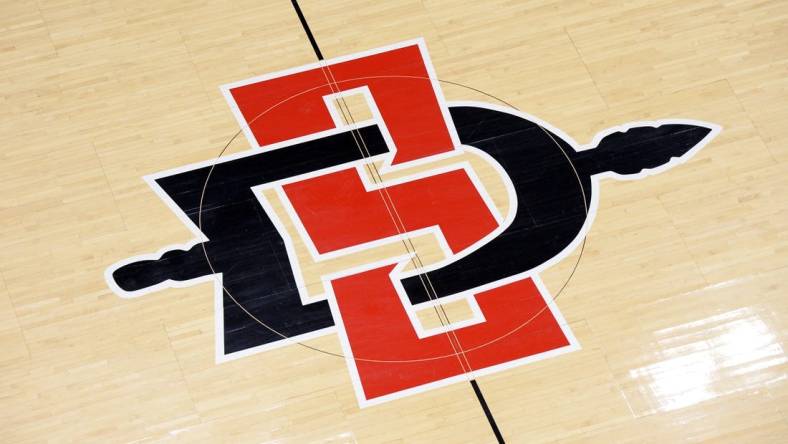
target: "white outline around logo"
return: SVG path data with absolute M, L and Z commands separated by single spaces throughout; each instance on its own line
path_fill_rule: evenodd
M 540 278 L 539 273 L 561 261 L 578 247 L 588 232 L 598 210 L 600 181 L 605 178 L 636 180 L 664 171 L 687 161 L 721 131 L 720 126 L 692 119 L 675 119 L 631 122 L 599 132 L 589 144 L 581 145 L 561 130 L 535 117 L 508 107 L 473 101 L 447 102 L 443 96 L 423 39 L 419 38 L 384 47 L 260 76 L 224 85 L 220 88 L 252 148 L 219 159 L 199 162 L 148 175 L 143 178 L 154 192 L 191 231 L 194 237 L 186 243 L 169 245 L 152 254 L 137 255 L 117 262 L 106 269 L 105 278 L 109 287 L 121 298 L 133 298 L 168 288 L 182 288 L 205 282 L 214 282 L 216 363 L 220 363 L 338 332 L 359 405 L 364 407 L 407 396 L 472 378 L 497 372 L 580 349 L 580 346 Z M 260 148 L 230 93 L 232 88 L 340 62 L 364 57 L 417 44 L 423 56 L 440 107 L 455 146 L 455 150 L 391 166 L 396 149 L 368 87 L 360 87 L 324 96 L 324 101 L 338 127 L 290 140 L 264 146 L 266 151 L 285 147 L 371 125 L 378 125 L 390 152 L 271 183 L 251 187 L 285 241 L 303 305 L 327 300 L 336 325 L 322 329 L 229 354 L 224 354 L 223 297 L 222 274 L 218 273 L 184 281 L 168 280 L 144 289 L 128 292 L 119 287 L 111 276 L 116 269 L 133 262 L 159 259 L 164 252 L 177 249 L 186 250 L 208 239 L 188 217 L 156 183 L 156 179 L 261 153 Z M 486 154 L 475 148 L 461 144 L 449 115 L 449 106 L 472 106 L 511 114 L 536 123 L 561 138 L 577 152 L 595 147 L 603 137 L 635 127 L 686 124 L 710 128 L 710 133 L 684 155 L 652 170 L 644 170 L 637 174 L 624 176 L 609 172 L 591 176 L 591 200 L 586 220 L 576 237 L 556 256 L 536 268 L 453 295 L 415 305 L 411 304 L 400 283 L 400 279 L 439 268 L 468 255 L 490 241 L 513 222 L 517 202 L 513 184 L 501 166 Z M 526 278 L 531 278 L 539 290 L 549 310 L 569 342 L 567 346 L 372 399 L 365 397 L 331 284 L 332 279 L 391 264 L 397 264 L 391 274 L 392 281 L 419 339 L 486 321 L 473 295 Z M 322 175 L 349 168 L 357 168 L 367 192 L 452 171 L 464 171 L 476 187 L 499 226 L 474 244 L 460 252 L 452 252 L 438 226 L 433 226 L 328 253 L 318 253 L 282 189 L 283 184 Z M 261 191 L 270 188 L 275 190 L 314 260 L 319 261 L 379 246 L 406 237 L 429 233 L 435 235 L 446 259 L 422 269 L 402 272 L 412 255 L 399 256 L 321 277 L 324 291 L 321 297 L 308 298 L 304 290 L 305 284 L 294 250 L 293 240 Z M 493 166 L 504 181 L 510 204 L 506 215 L 500 215 L 470 164 L 461 162 L 427 172 L 379 183 L 371 183 L 362 170 L 366 161 L 383 161 L 382 174 L 457 156 L 465 151 L 472 151 Z M 425 330 L 416 317 L 416 311 L 437 304 L 462 299 L 467 300 L 474 314 L 472 318 L 441 328 Z M 350 126 L 345 125 L 332 109 L 331 99 L 351 94 L 363 94 L 374 118 Z

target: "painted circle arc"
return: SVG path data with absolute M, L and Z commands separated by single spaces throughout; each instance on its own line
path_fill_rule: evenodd
M 552 298 L 515 326 L 505 333 L 466 348 L 455 338 L 460 349 L 450 353 L 418 358 L 406 357 L 395 357 L 391 359 L 374 359 L 361 356 L 352 356 L 353 360 L 363 362 L 403 363 L 429 361 L 444 359 L 458 359 L 460 355 L 484 348 L 505 338 L 524 328 L 540 316 L 549 311 L 549 304 L 556 300 L 565 290 L 577 270 L 582 257 L 585 245 L 585 238 L 580 230 L 569 247 L 564 249 L 567 254 L 579 248 L 577 258 L 571 265 L 565 279 L 561 282 L 558 290 Z M 552 144 L 555 156 L 560 158 L 574 182 L 573 188 L 574 200 L 580 203 L 573 211 L 580 212 L 584 218 L 588 218 L 589 208 L 590 187 L 583 181 L 568 152 L 573 147 L 539 123 L 532 121 Z M 517 108 L 505 101 L 481 90 L 452 81 L 424 77 L 404 76 L 377 76 L 373 78 L 404 78 L 415 81 L 437 81 L 444 85 L 455 86 L 467 91 L 471 91 L 502 104 L 509 113 L 522 115 Z M 243 131 L 239 130 L 227 142 L 212 163 L 204 182 L 200 199 L 198 219 L 198 228 L 203 231 L 203 200 L 211 185 L 211 179 L 216 165 L 222 162 L 222 158 L 230 146 Z M 290 338 L 258 318 L 253 307 L 245 306 L 222 284 L 223 293 L 247 316 L 257 324 L 284 340 Z M 277 107 L 302 95 L 320 88 L 331 87 L 344 82 L 364 80 L 369 77 L 363 77 L 318 85 L 293 95 L 277 103 L 249 120 L 249 124 L 260 119 L 264 119 L 266 114 Z M 380 179 L 380 174 L 374 168 L 374 164 L 368 158 L 370 153 L 364 153 L 362 148 L 363 140 L 351 115 L 348 122 L 358 148 L 362 153 L 362 162 L 374 178 L 374 172 Z M 409 235 L 406 231 L 402 243 L 411 255 L 416 271 L 424 267 Z M 299 341 L 299 345 L 314 351 L 346 359 L 345 354 L 316 347 Z M 420 282 L 431 301 L 438 298 L 437 294 L 430 295 L 431 284 L 420 277 Z M 203 243 L 202 248 L 209 268 L 216 273 L 208 248 Z M 452 329 L 444 333 L 448 341 L 454 344 L 450 336 Z M 447 322 L 452 322 L 443 312 Z M 441 313 L 437 313 L 443 325 Z M 385 190 L 387 185 L 380 183 Z M 516 147 L 524 150 L 528 147 Z M 525 244 L 521 248 L 529 248 Z

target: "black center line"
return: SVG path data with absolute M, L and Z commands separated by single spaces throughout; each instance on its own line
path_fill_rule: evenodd
M 496 422 L 494 417 L 487 404 L 483 394 L 475 379 L 471 379 L 470 382 L 472 388 L 479 402 L 498 443 L 505 444 L 505 442 Z M 297 0 L 290 0 L 293 6 L 306 35 L 313 49 L 318 60 L 322 61 L 324 58 L 320 49 Z
M 303 13 L 297 1 L 298 0 L 290 0 L 293 6 L 303 28 L 306 34 L 318 60 L 325 60 L 316 41 L 314 37 Z

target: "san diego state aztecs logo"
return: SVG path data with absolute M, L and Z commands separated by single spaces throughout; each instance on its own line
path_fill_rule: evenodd
M 717 126 L 697 121 L 677 120 L 632 123 L 600 133 L 589 145 L 580 145 L 551 125 L 508 107 L 476 102 L 446 103 L 421 39 L 226 85 L 222 89 L 253 149 L 147 176 L 148 184 L 196 235 L 190 242 L 115 263 L 105 273 L 109 285 L 120 297 L 135 297 L 163 289 L 212 280 L 216 290 L 216 354 L 219 362 L 329 334 L 338 334 L 361 407 L 574 350 L 579 346 L 537 274 L 577 248 L 595 216 L 602 178 L 635 179 L 659 172 L 687 159 L 717 133 Z M 356 97 L 364 100 L 371 116 L 356 122 L 341 103 Z M 445 308 L 451 304 L 465 304 L 468 315 L 452 319 Z M 433 310 L 441 322 L 430 324 L 421 314 Z

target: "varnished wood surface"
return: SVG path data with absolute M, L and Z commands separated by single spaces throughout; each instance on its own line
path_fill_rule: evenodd
M 628 121 L 680 117 L 716 122 L 725 129 L 689 163 L 642 181 L 602 183 L 599 211 L 577 273 L 557 302 L 583 349 L 478 380 L 508 442 L 785 442 L 788 438 L 788 388 L 785 349 L 788 345 L 788 125 L 788 3 L 780 1 L 497 1 L 377 1 L 303 1 L 301 5 L 326 58 L 424 36 L 439 77 L 489 92 L 587 142 L 599 131 Z M 238 127 L 217 86 L 316 60 L 289 1 L 264 0 L 223 2 L 64 2 L 5 1 L 0 6 L 0 191 L 0 427 L 3 442 L 473 442 L 493 442 L 489 427 L 468 384 L 458 384 L 370 408 L 358 409 L 344 360 L 293 346 L 218 365 L 214 361 L 213 290 L 207 283 L 124 301 L 107 289 L 103 269 L 118 260 L 190 239 L 189 232 L 140 179 L 143 175 L 214 157 Z M 555 293 L 575 256 L 542 275 Z M 446 86 L 448 99 L 485 100 L 465 89 Z M 316 347 L 339 350 L 335 335 L 309 342 Z

